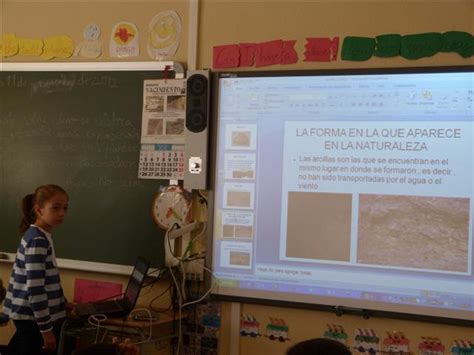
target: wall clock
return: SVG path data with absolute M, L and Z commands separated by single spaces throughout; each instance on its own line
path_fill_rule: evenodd
M 191 202 L 190 193 L 178 186 L 172 185 L 160 192 L 154 197 L 152 205 L 152 216 L 156 224 L 161 228 L 167 230 L 175 224 L 183 226 L 189 222 L 191 207 Z

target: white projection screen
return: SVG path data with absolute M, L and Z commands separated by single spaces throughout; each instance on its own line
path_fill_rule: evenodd
M 348 312 L 362 312 L 474 325 L 473 224 L 474 213 L 473 198 L 473 127 L 474 66 L 401 69 L 214 73 L 214 128 L 211 213 L 212 237 L 212 259 L 209 263 L 217 280 L 214 295 L 223 299 L 291 305 Z

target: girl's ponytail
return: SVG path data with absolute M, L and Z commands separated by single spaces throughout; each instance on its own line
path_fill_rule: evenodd
M 35 214 L 33 209 L 34 203 L 34 194 L 33 193 L 26 195 L 22 200 L 21 207 L 23 216 L 19 226 L 19 233 L 21 237 L 27 229 L 28 229 L 31 224 L 35 222 Z

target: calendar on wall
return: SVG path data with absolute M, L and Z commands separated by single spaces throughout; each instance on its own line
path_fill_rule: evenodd
M 160 144 L 142 144 L 140 152 L 138 178 L 147 179 L 158 179 L 181 180 L 184 178 L 184 145 Z
M 139 161 L 138 178 L 146 179 L 184 180 L 184 127 L 185 115 L 186 79 L 143 80 L 143 105 L 142 116 L 141 145 Z

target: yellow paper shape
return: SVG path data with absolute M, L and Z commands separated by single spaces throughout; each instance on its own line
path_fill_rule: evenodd
M 43 48 L 44 44 L 42 40 L 40 39 L 39 39 L 18 38 L 18 45 L 19 49 L 18 54 L 22 56 L 40 56 L 43 52 Z
M 5 34 L 2 36 L 2 40 L 0 43 L 0 56 L 3 57 L 10 57 L 16 55 L 18 52 L 18 41 L 14 33 L 7 33 L 9 34 Z
M 57 36 L 51 36 L 44 39 L 44 45 L 43 52 L 41 56 L 44 59 L 51 59 L 56 57 L 64 59 L 72 56 L 74 52 L 74 42 L 69 36 L 63 35 Z
M 171 16 L 164 16 L 161 20 L 156 22 L 151 28 L 149 34 L 149 39 L 150 43 L 154 48 L 161 49 L 168 47 L 173 44 L 176 40 L 177 36 L 176 24 L 174 18 Z

